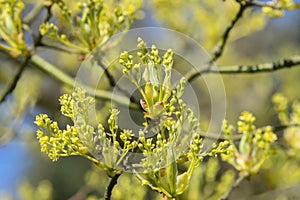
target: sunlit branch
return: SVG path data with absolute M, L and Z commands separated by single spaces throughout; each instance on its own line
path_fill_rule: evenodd
M 57 80 L 71 87 L 74 87 L 75 81 L 75 79 L 65 73 L 39 56 L 37 55 L 33 55 L 30 61 L 34 66 L 43 71 Z M 95 89 L 89 87 L 85 87 L 85 90 L 86 88 L 88 94 L 92 95 L 94 94 L 96 99 L 108 100 L 117 104 L 121 106 L 129 107 L 134 109 L 138 109 L 141 107 L 140 106 L 134 103 L 130 103 L 129 99 L 128 98 L 123 96 L 119 96 L 115 94 L 113 95 L 111 92 L 103 90 Z M 114 98 L 111 97 L 114 96 Z
M 273 9 L 281 9 L 283 8 L 275 4 L 274 3 L 273 1 L 265 2 L 257 1 L 253 0 L 249 0 L 245 2 L 247 3 L 246 4 L 250 6 L 259 7 L 269 7 Z
M 220 133 L 213 133 L 199 132 L 199 133 L 203 138 L 207 138 L 215 140 L 226 140 L 226 138 L 224 134 Z M 273 126 L 273 130 L 277 135 L 279 134 L 278 132 L 289 128 L 296 127 L 300 128 L 300 124 L 298 123 L 293 123 L 289 124 L 276 126 Z M 235 134 L 230 137 L 234 140 L 240 140 L 242 136 L 242 134 Z
M 289 58 L 286 58 L 275 62 L 269 63 L 265 63 L 253 65 L 241 65 L 223 66 L 219 66 L 215 68 L 208 68 L 199 71 L 190 75 L 186 75 L 188 76 L 188 81 L 191 82 L 199 76 L 210 73 L 227 74 L 241 74 L 254 73 L 271 72 L 276 71 L 281 69 L 295 67 L 300 65 L 300 55 L 296 55 Z
M 108 80 L 111 87 L 114 87 L 120 91 L 126 96 L 130 99 L 131 102 L 138 104 L 139 102 L 125 90 L 118 85 L 117 85 L 116 81 L 113 76 L 108 69 L 108 67 L 99 59 L 97 59 L 97 63 L 104 71 L 104 73 Z M 51 44 L 47 42 L 47 43 L 43 41 L 39 45 L 39 47 L 42 47 L 59 51 L 72 54 L 78 54 L 78 55 L 82 54 L 82 52 L 77 50 L 78 49 L 66 48 L 58 44 Z

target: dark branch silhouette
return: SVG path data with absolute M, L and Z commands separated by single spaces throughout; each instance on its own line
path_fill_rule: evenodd
M 13 92 L 16 87 L 18 82 L 22 75 L 29 62 L 31 58 L 31 53 L 28 49 L 26 53 L 25 51 L 25 59 L 24 61 L 18 70 L 16 74 L 13 78 L 11 82 L 8 87 L 7 87 L 0 100 L 0 103 L 4 102 L 8 95 Z M 45 23 L 49 21 L 52 15 L 51 11 L 52 5 L 52 4 L 49 6 L 45 6 L 47 10 L 47 12 L 45 18 L 43 22 Z M 34 42 L 34 47 L 38 46 L 39 42 L 40 44 L 43 36 L 39 33 Z
M 121 175 L 122 174 L 115 174 L 111 179 L 108 186 L 107 187 L 105 193 L 105 200 L 110 200 L 111 198 L 113 188 L 116 186 L 118 179 Z
M 241 19 L 244 12 L 248 6 L 247 4 L 243 5 L 245 4 L 240 3 L 240 7 L 236 15 L 231 22 L 231 23 L 226 29 L 222 35 L 221 37 L 221 41 L 214 49 L 212 58 L 209 63 L 211 64 L 217 60 L 219 58 L 222 56 L 223 52 L 228 40 L 229 36 L 229 35 L 231 31 L 239 20 L 240 19 Z M 210 68 L 211 65 L 208 67 Z

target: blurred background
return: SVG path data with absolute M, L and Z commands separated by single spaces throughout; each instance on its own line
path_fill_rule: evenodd
M 33 123 L 37 114 L 46 113 L 53 119 L 64 124 L 69 122 L 58 113 L 60 109 L 58 99 L 68 89 L 50 76 L 33 67 L 28 67 L 18 83 L 16 88 L 0 106 L 0 199 L 8 198 L 17 199 L 67 199 L 72 196 L 77 199 L 73 196 L 76 192 L 79 196 L 89 193 L 102 196 L 108 180 L 105 173 L 94 168 L 90 162 L 80 157 L 71 157 L 63 158 L 56 162 L 50 161 L 45 154 L 40 153 L 40 147 L 35 135 L 37 128 Z M 215 64 L 222 66 L 263 63 L 277 61 L 283 58 L 300 54 L 300 10 L 286 11 L 284 17 L 278 18 L 269 18 L 258 8 L 246 13 L 231 34 L 223 55 Z M 133 24 L 132 28 L 144 27 L 148 26 L 169 28 L 183 33 L 193 38 L 210 53 L 237 10 L 237 4 L 233 1 L 205 1 L 201 3 L 192 0 L 182 1 L 148 0 L 144 4 L 140 18 Z M 222 75 L 226 92 L 226 99 L 219 99 L 226 102 L 226 117 L 230 123 L 234 123 L 241 112 L 245 110 L 252 112 L 257 116 L 257 127 L 270 124 L 276 126 L 278 122 L 271 101 L 272 96 L 276 93 L 282 93 L 291 100 L 300 99 L 299 85 L 300 81 L 300 68 L 295 67 L 290 69 L 285 69 L 270 73 Z M 251 198 L 255 195 L 260 199 L 279 198 L 287 198 L 300 188 L 300 160 L 291 160 L 287 157 L 279 153 L 274 159 L 266 163 L 260 175 L 244 182 L 233 194 L 233 199 L 240 199 L 241 195 Z M 37 53 L 72 76 L 76 74 L 80 61 L 76 55 L 45 48 L 39 48 Z M 148 199 L 157 198 L 156 194 L 148 191 L 126 175 L 120 180 L 120 184 L 114 191 L 113 199 L 125 199 L 126 195 L 132 199 L 138 199 L 146 195 Z M 4 53 L 0 51 L 0 95 L 4 91 L 11 78 L 18 68 L 18 62 L 10 58 Z M 200 100 L 201 112 L 201 124 L 204 129 L 210 119 L 209 104 L 207 98 L 203 96 L 203 101 Z M 197 200 L 197 196 L 213 189 L 207 188 L 199 193 L 192 193 L 197 189 L 196 182 L 187 196 Z M 217 165 L 213 160 L 196 172 L 200 178 L 210 166 Z M 215 180 L 219 180 L 222 173 L 228 170 L 228 166 L 221 166 L 220 172 L 211 172 Z M 30 2 L 26 7 L 25 12 L 29 12 L 36 2 Z M 54 18 L 62 29 L 65 24 Z M 39 19 L 32 26 L 38 30 Z M 108 114 L 107 110 L 102 112 L 104 118 Z M 198 182 L 198 188 L 203 187 Z M 207 199 L 214 197 L 208 195 Z

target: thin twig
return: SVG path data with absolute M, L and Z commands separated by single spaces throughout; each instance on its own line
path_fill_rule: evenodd
M 239 175 L 239 177 L 227 192 L 222 198 L 221 196 L 221 200 L 228 200 L 234 189 L 238 187 L 243 180 L 248 177 L 248 174 L 242 174 L 244 175 Z
M 13 92 L 13 91 L 16 87 L 19 80 L 23 72 L 28 64 L 29 61 L 31 57 L 29 54 L 28 56 L 26 56 L 24 61 L 21 65 L 19 69 L 13 79 L 9 85 L 6 89 L 2 96 L 1 95 L 0 103 L 4 102 L 8 95 Z
M 244 12 L 248 6 L 249 5 L 245 4 L 239 3 L 240 6 L 238 11 L 236 15 L 231 22 L 231 23 L 226 29 L 222 35 L 221 40 L 221 41 L 214 49 L 212 58 L 209 63 L 211 64 L 217 60 L 222 55 L 227 42 L 229 37 L 229 35 L 231 31 L 239 20 L 240 19 L 241 19 Z
M 199 135 L 204 138 L 207 138 L 222 141 L 222 140 L 226 140 L 226 138 L 224 134 L 211 133 L 199 132 Z M 288 128 L 296 127 L 300 127 L 300 123 L 293 123 L 289 124 L 276 126 L 272 126 L 273 130 L 273 132 L 279 135 L 278 131 L 282 131 Z M 232 140 L 240 140 L 242 138 L 242 134 L 234 134 L 231 136 Z
M 282 7 L 275 4 L 274 3 L 273 1 L 268 2 L 264 2 L 252 0 L 248 0 L 247 2 L 246 0 L 246 4 L 250 6 L 257 7 L 268 7 L 274 9 L 282 9 Z
M 130 99 L 130 101 L 135 103 L 139 104 L 139 101 L 134 98 L 134 96 L 130 95 L 130 93 L 122 88 L 118 85 L 117 84 L 113 76 L 108 69 L 108 67 L 103 63 L 101 59 L 97 59 L 98 64 L 104 71 L 105 76 L 106 76 L 109 81 L 111 87 L 114 87 L 120 91 Z
M 241 74 L 254 73 L 271 72 L 286 68 L 290 68 L 296 66 L 300 66 L 300 55 L 296 55 L 294 56 L 290 56 L 292 57 L 282 59 L 282 60 L 271 63 L 265 63 L 253 65 L 243 65 L 223 66 L 219 66 L 215 68 L 207 68 L 203 70 L 201 70 L 190 75 L 189 74 L 185 75 L 188 77 L 188 81 L 191 82 L 199 76 L 210 73 L 225 74 Z
M 52 6 L 53 4 L 48 5 L 50 6 L 43 6 L 46 8 L 47 12 L 44 21 L 43 19 L 43 23 L 46 23 L 51 19 L 52 15 L 52 11 L 51 13 Z M 37 38 L 35 38 L 34 43 L 34 45 L 35 47 L 39 45 L 42 41 L 43 36 L 39 31 Z
M 127 96 L 130 101 L 131 102 L 137 104 L 135 105 L 139 105 L 139 101 L 137 100 L 132 96 L 125 90 L 117 85 L 115 80 L 114 78 L 107 68 L 103 63 L 102 61 L 98 59 L 97 61 L 101 68 L 103 69 L 105 74 L 109 81 L 110 85 L 110 86 L 115 87 L 120 91 L 126 96 Z M 43 42 L 42 42 L 37 46 L 41 47 L 50 48 L 58 51 L 62 51 L 68 53 L 82 54 L 81 52 L 73 49 L 66 49 L 66 48 L 55 45 L 51 44 L 53 45 L 46 44 Z
M 296 55 L 289 58 L 286 58 L 282 60 L 276 62 L 270 63 L 266 63 L 254 65 L 245 65 L 227 66 L 221 67 L 217 70 L 211 70 L 208 72 L 205 73 L 220 73 L 224 74 L 249 73 L 253 73 L 270 72 L 286 68 L 289 68 L 295 66 L 300 65 L 300 55 Z
M 190 82 L 192 81 L 203 73 L 207 72 L 211 72 L 210 71 L 214 63 L 215 62 L 221 57 L 224 51 L 226 45 L 229 38 L 230 33 L 233 29 L 239 20 L 240 19 L 241 19 L 244 12 L 248 6 L 248 4 L 243 3 L 237 0 L 237 3 L 239 3 L 239 9 L 235 16 L 232 20 L 230 24 L 225 30 L 221 37 L 220 42 L 215 46 L 213 51 L 212 53 L 212 57 L 208 62 L 204 70 L 196 72 L 188 76 L 188 81 Z
M 296 127 L 300 127 L 300 123 L 291 123 L 293 124 L 289 124 L 276 126 L 273 127 L 273 131 L 276 132 L 282 131 L 288 128 Z
M 32 56 L 28 49 L 25 53 L 25 59 L 23 63 L 22 64 L 11 82 L 5 91 L 0 100 L 0 103 L 2 103 L 6 98 L 16 87 L 18 82 L 21 77 L 21 76 L 29 62 Z M 49 21 L 52 15 L 51 12 L 52 5 L 49 6 L 45 8 L 47 8 L 47 13 L 45 18 L 44 21 L 45 22 Z M 41 41 L 43 36 L 39 33 L 37 37 L 34 42 L 34 46 L 38 45 Z
M 110 200 L 111 198 L 113 188 L 116 186 L 118 179 L 121 175 L 122 174 L 115 174 L 111 179 L 108 186 L 107 187 L 105 193 L 105 197 L 104 195 L 105 200 Z
M 76 49 L 70 48 L 65 48 L 62 46 L 58 44 L 59 45 L 53 44 L 53 42 L 50 44 L 49 44 L 44 41 L 43 41 L 39 43 L 38 47 L 43 47 L 51 49 L 58 51 L 60 51 L 73 54 L 80 54 L 81 56 L 82 52 Z
M 69 86 L 74 87 L 75 81 L 76 80 L 58 68 L 37 55 L 33 55 L 30 61 L 37 68 L 51 76 L 57 80 Z M 129 107 L 133 109 L 140 109 L 140 105 L 134 103 L 130 103 L 129 99 L 126 97 L 113 94 L 111 92 L 103 90 L 96 89 L 89 87 L 85 86 L 85 90 L 86 89 L 88 94 L 93 95 L 95 95 L 95 98 L 104 100 L 108 100 L 117 104 L 121 106 Z M 111 97 L 114 96 L 114 98 Z

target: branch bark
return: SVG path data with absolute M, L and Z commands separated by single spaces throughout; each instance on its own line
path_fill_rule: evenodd
M 115 174 L 111 179 L 108 186 L 107 187 L 105 193 L 105 200 L 110 200 L 111 198 L 113 188 L 116 186 L 118 179 L 121 175 L 122 174 Z
M 241 65 L 223 66 L 219 66 L 213 69 L 214 68 L 208 68 L 199 71 L 190 75 L 186 75 L 188 76 L 188 81 L 191 82 L 199 76 L 210 73 L 229 74 L 241 74 L 254 73 L 271 72 L 282 69 L 287 68 L 295 67 L 300 65 L 300 55 L 297 55 L 286 58 L 275 62 L 269 63 L 265 63 L 253 65 Z
M 210 64 L 209 67 L 210 69 L 211 64 L 216 61 L 216 60 L 222 56 L 223 52 L 228 40 L 229 36 L 229 35 L 231 31 L 240 19 L 241 19 L 244 12 L 248 6 L 247 4 L 243 4 L 239 2 L 238 2 L 240 6 L 238 11 L 236 14 L 236 15 L 231 22 L 231 23 L 226 29 L 222 35 L 221 40 L 221 41 L 214 49 L 212 58 L 209 63 Z
M 25 59 L 23 63 L 21 65 L 16 74 L 9 85 L 6 89 L 2 96 L 1 95 L 0 103 L 4 102 L 8 95 L 15 89 L 20 78 L 26 67 L 27 66 L 30 59 L 30 55 L 28 55 Z
M 199 132 L 199 135 L 202 137 L 217 140 L 226 140 L 226 138 L 224 134 L 211 133 Z M 293 123 L 289 124 L 276 126 L 272 126 L 273 128 L 274 133 L 276 133 L 278 135 L 280 134 L 275 132 L 277 132 L 282 131 L 288 128 L 297 127 L 299 128 L 300 127 L 300 123 Z M 242 134 L 234 134 L 233 136 L 232 134 L 232 139 L 235 140 L 240 140 L 242 138 Z
M 212 56 L 205 69 L 198 72 L 192 74 L 188 76 L 189 83 L 199 76 L 206 73 L 214 73 L 229 74 L 244 73 L 267 72 L 273 71 L 287 67 L 291 67 L 299 64 L 299 55 L 291 58 L 284 59 L 280 62 L 269 63 L 256 65 L 247 65 L 245 66 L 241 65 L 237 66 L 219 67 L 218 70 L 212 69 L 213 63 L 219 59 L 222 55 L 225 47 L 227 43 L 230 33 L 237 23 L 242 17 L 244 12 L 247 8 L 254 7 L 269 7 L 275 9 L 283 9 L 277 5 L 267 2 L 263 2 L 256 0 L 245 0 L 247 1 L 236 0 L 237 3 L 239 3 L 240 7 L 238 11 L 228 27 L 227 27 L 222 35 L 219 43 L 214 49 Z
M 245 2 L 247 3 L 246 4 L 250 6 L 257 7 L 267 7 L 275 9 L 282 9 L 282 7 L 275 4 L 274 3 L 273 1 L 267 2 L 263 2 L 255 0 L 249 0 Z

